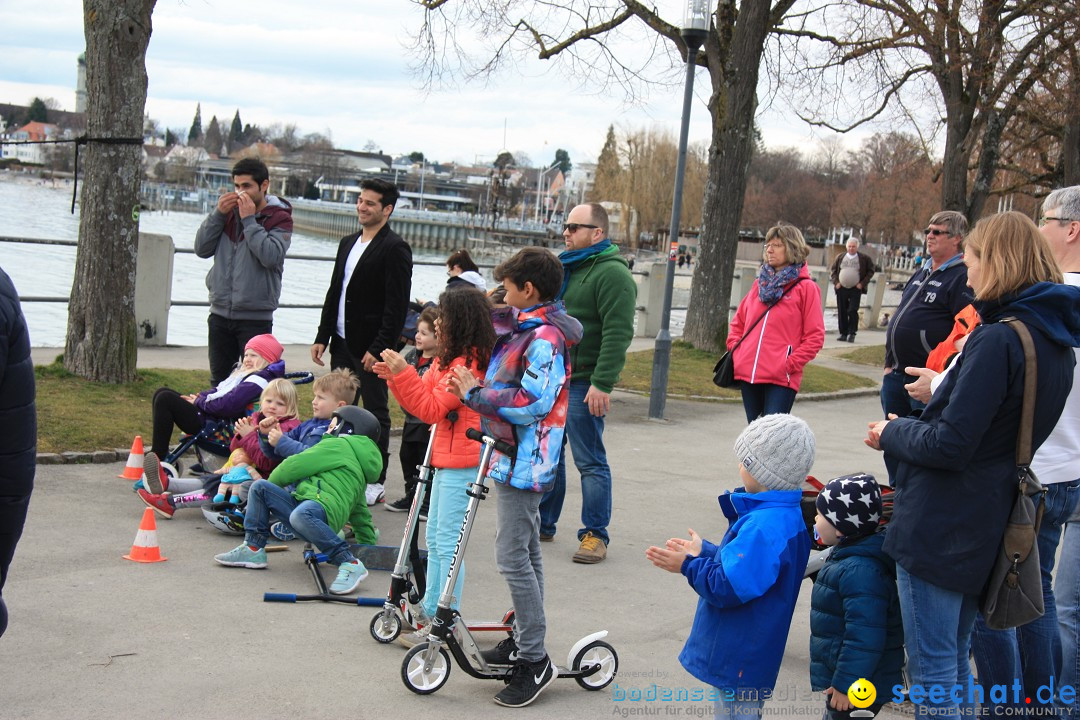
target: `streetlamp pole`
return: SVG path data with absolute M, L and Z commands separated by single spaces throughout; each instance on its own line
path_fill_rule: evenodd
M 696 65 L 697 52 L 707 36 L 709 25 L 709 0 L 686 0 L 684 23 L 680 33 L 686 46 L 686 74 L 678 154 L 669 235 L 669 247 L 661 325 L 655 342 L 653 371 L 651 380 L 649 418 L 660 420 L 664 419 L 672 342 L 669 328 L 673 293 L 673 287 L 678 240 L 690 116 Z

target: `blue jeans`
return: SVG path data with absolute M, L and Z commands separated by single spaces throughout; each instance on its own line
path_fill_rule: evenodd
M 258 548 L 266 547 L 271 516 L 287 523 L 298 536 L 313 544 L 327 556 L 330 563 L 336 565 L 355 560 L 348 544 L 329 527 L 324 507 L 315 501 L 306 500 L 299 503 L 290 492 L 266 480 L 257 480 L 251 486 L 244 515 L 245 543 Z
M 752 422 L 762 415 L 775 414 L 787 414 L 791 411 L 796 395 L 796 390 L 783 386 L 766 383 L 751 384 L 743 382 L 741 386 L 742 398 L 748 422 Z
M 971 675 L 968 655 L 970 636 L 978 608 L 978 597 L 949 590 L 911 575 L 897 564 L 897 581 L 911 684 L 924 686 L 939 685 L 946 689 L 946 696 L 939 702 L 934 702 L 927 697 L 924 701 L 915 705 L 917 717 L 936 716 L 956 717 L 959 713 L 971 718 L 975 709 L 966 696 Z M 957 683 L 965 690 L 960 705 L 947 693 Z
M 925 404 L 912 398 L 903 386 L 915 381 L 916 377 L 908 375 L 897 368 L 891 372 L 883 375 L 880 396 L 882 408 L 886 419 L 891 414 L 895 414 L 899 417 L 908 417 L 913 411 L 925 408 Z
M 566 445 L 569 441 L 575 465 L 581 477 L 582 497 L 581 519 L 583 526 L 577 533 L 579 541 L 588 531 L 608 544 L 609 538 L 607 530 L 611 515 L 612 499 L 612 479 L 603 442 L 605 418 L 592 416 L 584 399 L 590 387 L 590 381 L 570 382 L 568 389 L 569 398 L 564 439 L 555 480 L 551 488 L 544 495 L 540 505 L 540 532 L 546 535 L 554 535 L 561 512 L 566 490 Z
M 1062 640 L 1058 627 L 1058 617 L 1052 585 L 1055 557 L 1063 528 L 1076 512 L 1079 480 L 1047 485 L 1046 503 L 1037 541 L 1039 553 L 1045 612 L 1041 618 L 1018 628 L 998 631 L 987 628 L 980 614 L 971 641 L 980 681 L 986 691 L 993 685 L 1011 685 L 1017 678 L 1022 678 L 1025 696 L 1032 699 L 1031 706 L 1020 700 L 1022 707 L 1047 709 L 1053 704 L 1039 702 L 1037 689 L 1052 682 L 1056 688 L 1062 684 Z M 1003 717 L 1007 711 L 993 710 L 994 717 Z M 987 708 L 997 706 L 987 696 Z M 1011 701 L 1001 706 L 1016 706 Z
M 1061 542 L 1061 559 L 1054 585 L 1054 595 L 1059 626 L 1062 655 L 1060 685 L 1070 685 L 1075 689 L 1080 681 L 1080 643 L 1077 638 L 1080 625 L 1080 504 L 1076 499 L 1080 483 L 1079 479 L 1065 484 L 1070 488 L 1072 514 L 1068 517 Z M 1066 708 L 1073 718 L 1080 718 L 1080 698 Z
M 430 497 L 426 536 L 428 551 L 426 575 L 427 585 L 422 604 L 424 610 L 430 616 L 434 616 L 446 580 L 469 500 L 466 490 L 468 484 L 476 479 L 477 467 L 463 469 L 438 469 L 435 474 Z M 458 609 L 462 594 L 465 567 L 461 562 L 453 591 L 454 601 L 451 606 Z

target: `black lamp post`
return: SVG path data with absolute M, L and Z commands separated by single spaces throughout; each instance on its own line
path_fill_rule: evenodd
M 670 320 L 677 249 L 690 115 L 697 53 L 707 36 L 709 25 L 709 0 L 687 0 L 681 34 L 687 49 L 686 74 L 680 136 L 669 237 L 670 242 L 665 280 L 665 288 L 660 330 L 655 341 L 654 362 L 651 381 L 649 419 L 663 419 L 668 381 L 671 349 Z

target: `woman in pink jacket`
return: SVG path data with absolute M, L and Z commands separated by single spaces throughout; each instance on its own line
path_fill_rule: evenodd
M 767 230 L 764 250 L 764 261 L 757 280 L 741 302 L 731 323 L 726 344 L 729 350 L 738 345 L 733 354 L 735 379 L 741 382 L 742 397 L 748 423 L 762 415 L 790 412 L 800 385 L 804 366 L 817 355 L 824 343 L 824 326 L 820 289 L 811 279 L 805 262 L 809 249 L 800 231 L 789 224 L 780 224 Z

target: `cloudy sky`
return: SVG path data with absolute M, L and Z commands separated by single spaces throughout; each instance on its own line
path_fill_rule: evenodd
M 421 11 L 405 0 L 325 0 L 304 4 L 279 0 L 243 3 L 220 0 L 157 0 L 147 60 L 149 80 L 147 111 L 164 126 L 188 132 L 197 102 L 201 103 L 204 129 L 213 115 L 228 124 L 237 108 L 246 124 L 296 123 L 301 133 L 329 133 L 337 146 L 360 150 L 369 140 L 390 154 L 422 150 L 431 160 L 467 162 L 489 161 L 503 149 L 525 153 L 536 163 L 550 164 L 556 148 L 568 149 L 572 161 L 596 161 L 609 124 L 631 129 L 657 127 L 677 135 L 682 96 L 680 74 L 669 74 L 670 86 L 652 88 L 644 101 L 628 106 L 619 88 L 579 87 L 567 82 L 564 68 L 534 59 L 517 65 L 491 82 L 425 92 L 411 70 L 408 45 L 422 23 Z M 56 98 L 62 109 L 73 110 L 77 57 L 84 47 L 81 0 L 52 0 L 46 12 L 29 12 L 24 4 L 5 2 L 0 8 L 0 102 L 27 104 L 35 96 Z M 759 118 L 767 145 L 811 147 L 817 136 L 798 121 L 772 109 Z M 690 142 L 707 141 L 709 133 L 704 91 L 708 78 L 700 71 L 690 131 Z M 682 2 L 663 0 L 657 4 L 667 19 L 679 25 Z

